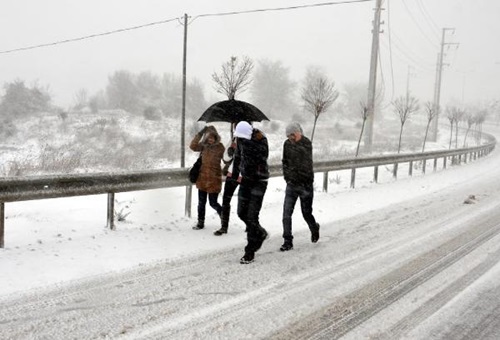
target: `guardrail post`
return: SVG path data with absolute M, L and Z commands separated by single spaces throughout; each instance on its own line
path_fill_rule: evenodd
M 112 230 L 115 230 L 114 217 L 114 193 L 108 193 L 107 208 L 107 227 Z
M 399 163 L 395 163 L 393 167 L 393 177 L 396 179 L 397 178 L 398 164 Z
M 426 164 L 427 160 L 425 159 L 423 159 L 422 162 L 423 162 L 422 165 L 422 173 L 425 174 L 426 170 Z
M 438 162 L 437 158 L 434 158 L 433 169 L 434 172 L 437 171 L 437 160 Z
M 378 166 L 375 166 L 374 169 L 374 182 L 377 183 L 378 183 Z
M 468 162 L 467 158 L 468 154 L 466 152 L 464 155 L 464 163 L 466 164 Z
M 5 219 L 4 206 L 4 202 L 0 202 L 0 248 L 4 248 L 4 227 Z
M 445 157 L 447 156 L 443 157 L 443 169 L 446 169 L 447 167 L 447 157 Z
M 412 176 L 413 170 L 412 172 L 413 168 L 413 161 L 410 161 L 409 164 L 409 170 L 408 175 L 411 176 Z
M 189 217 L 190 219 L 191 215 L 191 211 L 192 193 L 192 185 L 188 185 L 187 187 L 186 185 L 186 190 L 185 209 L 185 216 Z
M 328 190 L 328 181 L 329 175 L 328 171 L 327 171 L 323 173 L 323 192 L 327 192 Z
M 355 188 L 355 182 L 356 168 L 352 168 L 351 171 L 351 177 L 350 188 Z

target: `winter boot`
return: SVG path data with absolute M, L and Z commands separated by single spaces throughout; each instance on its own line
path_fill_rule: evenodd
M 194 230 L 200 230 L 204 228 L 204 220 L 198 220 L 197 224 L 191 228 Z
M 254 253 L 245 253 L 243 257 L 240 260 L 240 264 L 249 264 L 253 262 L 254 260 Z
M 313 243 L 317 243 L 319 239 L 320 235 L 319 234 L 320 225 L 317 222 L 314 228 L 311 228 L 311 242 Z
M 255 246 L 255 251 L 259 250 L 261 247 L 263 243 L 268 237 L 269 236 L 267 231 L 262 227 L 259 224 L 259 238 Z
M 285 252 L 283 251 L 288 251 L 293 249 L 293 245 L 292 242 L 288 241 L 285 241 L 283 245 L 280 247 L 280 251 Z
M 220 229 L 215 231 L 213 235 L 220 236 L 224 234 L 227 234 L 229 221 L 229 217 L 227 216 L 225 216 L 224 211 L 221 211 L 221 215 L 220 213 L 219 215 L 221 219 L 221 227 Z
M 222 227 L 218 230 L 214 231 L 214 235 L 216 236 L 220 236 L 224 234 L 227 234 L 227 226 L 226 228 Z

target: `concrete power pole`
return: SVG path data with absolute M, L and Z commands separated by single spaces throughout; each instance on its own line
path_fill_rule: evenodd
M 377 0 L 374 15 L 372 33 L 372 43 L 370 68 L 369 82 L 367 100 L 367 114 L 366 127 L 364 141 L 364 145 L 365 151 L 369 153 L 372 151 L 375 105 L 376 89 L 377 69 L 379 45 L 380 24 L 381 24 L 380 20 L 382 0 Z
M 455 28 L 442 28 L 442 37 L 440 49 L 440 53 L 438 55 L 438 59 L 436 69 L 436 76 L 434 92 L 434 98 L 433 102 L 434 110 L 439 113 L 433 120 L 431 128 L 430 141 L 436 142 L 437 138 L 438 128 L 438 124 L 439 116 L 441 112 L 440 103 L 440 95 L 441 89 L 442 77 L 444 54 L 444 49 L 445 45 L 459 45 L 455 43 L 445 43 L 446 32 L 450 31 L 454 32 Z
M 184 30 L 183 53 L 183 58 L 182 81 L 182 100 L 181 123 L 181 167 L 185 167 L 185 131 L 186 109 L 186 94 L 187 72 L 187 37 L 188 19 L 188 15 L 184 13 Z M 192 186 L 189 184 L 186 188 L 185 213 L 185 216 L 191 217 Z
M 181 167 L 185 167 L 185 126 L 186 104 L 186 72 L 187 66 L 186 68 L 187 60 L 187 34 L 188 18 L 187 14 L 184 14 L 184 29 L 183 52 L 183 58 L 182 81 L 182 101 L 181 124 L 181 155 L 180 161 L 181 159 Z
M 408 65 L 407 79 L 406 94 L 406 101 L 408 104 L 410 93 L 410 78 L 412 74 L 411 71 L 411 67 L 412 66 Z

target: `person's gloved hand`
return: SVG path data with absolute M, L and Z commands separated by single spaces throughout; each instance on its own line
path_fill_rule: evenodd
M 207 131 L 207 126 L 205 126 L 200 130 L 199 134 L 202 135 Z

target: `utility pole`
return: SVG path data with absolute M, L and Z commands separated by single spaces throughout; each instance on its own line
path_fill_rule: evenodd
M 182 85 L 182 101 L 181 124 L 181 168 L 185 167 L 185 129 L 186 107 L 186 78 L 187 50 L 187 38 L 188 16 L 187 14 L 184 14 L 184 32 L 183 55 Z M 188 185 L 186 188 L 185 213 L 186 217 L 191 217 L 192 186 Z
M 181 163 L 181 167 L 185 167 L 185 132 L 186 98 L 186 72 L 187 66 L 186 68 L 187 58 L 187 33 L 188 21 L 187 23 L 188 18 L 187 14 L 184 14 L 184 35 L 183 54 L 183 58 L 182 81 L 182 101 L 181 124 L 181 159 L 180 157 Z
M 372 33 L 372 43 L 370 67 L 367 101 L 367 109 L 366 132 L 364 142 L 365 151 L 369 153 L 372 151 L 375 106 L 376 88 L 377 69 L 379 45 L 380 24 L 381 24 L 380 20 L 382 0 L 377 0 L 374 15 Z
M 410 78 L 412 74 L 411 71 L 411 65 L 408 65 L 407 79 L 406 96 L 406 101 L 408 104 L 410 93 Z
M 438 59 L 436 69 L 436 76 L 434 94 L 434 99 L 433 103 L 434 109 L 438 114 L 432 122 L 430 140 L 435 142 L 437 139 L 438 128 L 438 124 L 439 116 L 441 111 L 440 106 L 440 95 L 441 89 L 442 77 L 444 54 L 444 45 L 459 45 L 455 43 L 445 43 L 446 32 L 451 30 L 453 34 L 455 30 L 454 28 L 442 28 L 442 37 L 440 49 L 440 53 L 438 55 Z

